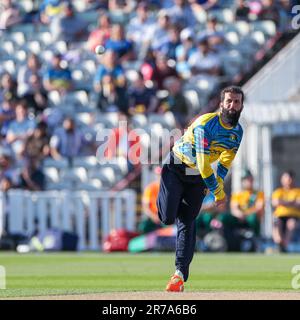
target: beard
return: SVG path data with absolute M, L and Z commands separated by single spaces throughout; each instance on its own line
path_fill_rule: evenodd
M 238 111 L 232 110 L 228 110 L 222 107 L 221 108 L 221 114 L 225 123 L 229 124 L 230 126 L 235 127 L 238 123 L 242 110 L 242 109 Z

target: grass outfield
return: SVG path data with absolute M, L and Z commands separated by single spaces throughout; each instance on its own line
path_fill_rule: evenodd
M 0 264 L 6 268 L 7 279 L 6 284 L 7 290 L 0 290 L 0 298 L 28 296 L 78 294 L 112 292 L 159 291 L 164 290 L 166 283 L 174 269 L 173 264 L 174 254 L 158 254 L 154 253 L 133 255 L 127 254 L 76 253 L 64 254 L 27 254 L 23 255 L 11 253 L 0 253 Z M 270 256 L 249 254 L 196 254 L 191 267 L 190 280 L 185 286 L 185 290 L 189 292 L 214 291 L 275 291 L 287 292 L 296 291 L 291 288 L 292 275 L 291 270 L 294 265 L 300 264 L 300 255 L 274 255 Z

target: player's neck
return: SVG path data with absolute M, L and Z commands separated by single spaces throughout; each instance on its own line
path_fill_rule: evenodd
M 220 113 L 222 112 L 219 112 L 219 119 L 222 126 L 227 129 L 232 129 L 233 127 L 231 124 L 226 121 L 227 120 L 223 118 L 225 117 Z

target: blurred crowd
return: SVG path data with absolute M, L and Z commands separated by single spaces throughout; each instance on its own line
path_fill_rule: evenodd
M 263 223 L 265 216 L 266 198 L 263 192 L 255 187 L 255 180 L 252 174 L 249 170 L 244 170 L 242 177 L 242 189 L 231 194 L 229 203 L 220 207 L 216 207 L 214 200 L 214 196 L 210 193 L 205 197 L 201 210 L 196 220 L 196 233 L 202 244 L 200 249 L 206 251 L 263 251 L 262 242 L 264 236 Z M 288 252 L 294 250 L 292 246 L 300 243 L 300 189 L 295 183 L 295 172 L 287 170 L 281 174 L 278 188 L 273 191 L 271 199 L 272 206 L 273 242 L 279 252 Z M 156 201 L 158 195 L 159 189 L 161 170 L 159 166 L 153 169 L 154 177 L 153 181 L 144 189 L 142 200 L 144 216 L 141 220 L 138 227 L 138 231 L 144 234 L 166 227 L 160 221 L 158 217 Z
M 285 0 L 278 1 L 266 0 L 257 1 L 173 0 L 156 1 L 112 0 L 59 1 L 61 0 L 23 1 L 3 0 L 0 21 L 1 37 L 8 39 L 18 26 L 33 25 L 38 32 L 44 28 L 49 32 L 49 38 L 42 39 L 48 44 L 47 50 L 26 50 L 26 60 L 17 65 L 14 73 L 0 65 L 0 142 L 1 190 L 6 190 L 13 186 L 33 190 L 45 190 L 45 178 L 42 167 L 44 158 L 61 159 L 95 155 L 97 147 L 95 139 L 86 136 L 78 125 L 75 108 L 68 115 L 58 108 L 53 113 L 53 96 L 62 101 L 78 90 L 85 90 L 89 98 L 95 97 L 95 108 L 92 113 L 100 116 L 104 113 L 115 112 L 129 120 L 136 115 L 163 114 L 170 111 L 175 119 L 177 127 L 183 129 L 194 114 L 189 102 L 183 93 L 183 89 L 196 83 L 203 83 L 213 86 L 207 101 L 217 92 L 223 81 L 230 81 L 223 64 L 222 55 L 232 48 L 233 44 L 226 35 L 222 25 L 228 20 L 232 19 L 232 25 L 236 22 L 273 21 L 278 31 L 283 31 L 288 27 L 294 2 Z M 73 71 L 76 66 L 81 67 L 86 59 L 96 67 L 91 79 L 78 81 Z M 93 50 L 100 45 L 103 53 L 97 56 Z M 23 3 L 29 4 L 29 9 L 24 7 Z

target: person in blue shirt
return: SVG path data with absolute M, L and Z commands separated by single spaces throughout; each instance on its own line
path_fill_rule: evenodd
M 73 85 L 72 82 L 72 78 L 70 70 L 67 68 L 63 68 L 61 64 L 62 60 L 62 55 L 58 53 L 55 53 L 52 60 L 52 65 L 47 71 L 44 76 L 44 81 L 43 81 L 45 89 L 49 91 L 57 90 L 59 93 L 63 93 L 72 89 Z
M 102 57 L 102 62 L 99 67 L 95 75 L 94 80 L 94 90 L 99 93 L 98 104 L 99 109 L 103 111 L 114 111 L 121 110 L 125 111 L 127 107 L 126 90 L 126 80 L 124 71 L 121 65 L 117 61 L 117 53 L 113 50 L 107 50 Z
M 17 157 L 17 158 L 21 158 L 24 151 L 25 142 L 27 138 L 31 135 L 36 125 L 35 121 L 28 118 L 28 112 L 27 105 L 25 100 L 19 100 L 16 105 L 16 119 L 10 123 L 8 129 L 7 133 L 6 138 L 7 143 L 11 145 L 12 148 Z
M 133 115 L 138 113 L 147 114 L 152 113 L 150 112 L 155 112 L 158 106 L 158 100 L 155 93 L 155 90 L 151 88 L 147 88 L 141 72 L 137 73 L 137 79 L 133 82 L 131 87 L 128 91 L 129 99 L 129 114 Z
M 122 62 L 130 60 L 133 60 L 134 56 L 133 43 L 125 38 L 124 32 L 124 28 L 119 24 L 114 24 L 112 27 L 110 39 L 106 40 L 105 46 L 106 50 L 113 50 L 121 60 L 120 61 Z
M 50 29 L 52 36 L 55 41 L 59 40 L 63 40 L 68 44 L 75 42 L 82 41 L 86 40 L 88 36 L 88 22 L 80 17 L 80 15 L 77 15 L 73 6 L 71 3 L 65 3 L 63 7 L 62 15 L 59 15 L 52 20 L 50 25 Z
M 3 102 L 1 106 L 0 107 L 0 125 L 1 129 L 0 130 L 1 136 L 5 137 L 7 133 L 9 126 L 9 125 L 15 117 L 15 100 L 9 95 L 5 97 Z

